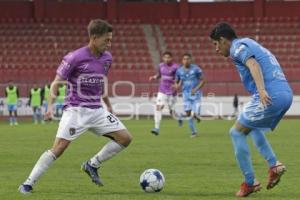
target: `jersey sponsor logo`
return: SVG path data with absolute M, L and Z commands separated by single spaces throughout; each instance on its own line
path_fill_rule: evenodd
M 161 79 L 164 80 L 174 80 L 174 77 L 172 76 L 166 75 L 162 75 Z
M 84 76 L 80 77 L 80 83 L 86 85 L 93 85 L 97 84 L 95 85 L 103 84 L 104 82 L 102 78 L 100 77 L 87 77 Z
M 242 44 L 243 45 L 241 45 L 238 47 L 236 49 L 234 53 L 234 56 L 237 56 L 245 47 L 246 49 L 246 46 Z
M 76 133 L 76 129 L 74 128 L 70 128 L 69 131 L 69 133 L 71 136 L 75 134 Z

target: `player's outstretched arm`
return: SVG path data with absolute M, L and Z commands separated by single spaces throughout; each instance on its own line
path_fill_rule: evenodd
M 246 66 L 248 67 L 253 78 L 255 82 L 257 90 L 258 90 L 260 96 L 260 100 L 263 105 L 266 106 L 271 103 L 271 99 L 270 97 L 265 89 L 264 81 L 262 72 L 260 66 L 254 58 L 249 58 L 246 62 Z
M 59 85 L 66 82 L 65 81 L 61 76 L 57 75 L 56 76 L 52 83 L 51 82 L 50 90 L 48 98 L 48 108 L 46 114 L 45 112 L 44 120 L 51 120 L 53 116 L 53 105 L 55 101 L 58 91 Z
M 158 73 L 154 75 L 149 77 L 149 81 L 156 80 L 160 79 L 161 76 L 160 73 Z

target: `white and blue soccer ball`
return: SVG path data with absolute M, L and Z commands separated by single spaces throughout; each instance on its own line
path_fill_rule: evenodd
M 165 181 L 164 175 L 159 170 L 155 169 L 147 169 L 141 174 L 140 179 L 140 185 L 145 192 L 153 193 L 154 192 L 159 192 L 163 189 Z

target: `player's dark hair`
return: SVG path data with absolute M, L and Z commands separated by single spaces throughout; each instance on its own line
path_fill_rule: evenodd
M 171 58 L 173 55 L 170 51 L 166 51 L 161 55 L 166 56 L 164 55 L 169 55 Z
M 113 31 L 113 26 L 104 20 L 98 19 L 94 19 L 92 20 L 91 20 L 87 27 L 88 31 L 89 37 L 94 36 L 101 36 L 105 34 Z
M 192 55 L 189 53 L 184 53 L 182 57 L 188 56 L 186 57 L 192 58 Z
M 234 30 L 229 24 L 224 22 L 219 22 L 221 23 L 216 24 L 214 28 L 212 30 L 210 34 L 210 37 L 211 39 L 219 41 L 221 37 L 223 37 L 229 40 L 233 40 L 238 37 L 237 36 Z

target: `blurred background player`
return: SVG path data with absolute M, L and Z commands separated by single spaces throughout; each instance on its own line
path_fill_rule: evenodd
M 29 194 L 33 191 L 33 186 L 47 170 L 55 160 L 61 156 L 73 140 L 77 139 L 80 135 L 89 130 L 99 136 L 104 136 L 111 139 L 108 143 L 104 145 L 100 151 L 87 161 L 82 164 L 81 169 L 89 176 L 93 183 L 99 186 L 103 186 L 103 182 L 98 173 L 98 169 L 103 166 L 103 163 L 116 155 L 126 148 L 130 143 L 132 139 L 131 135 L 123 124 L 116 116 L 112 114 L 113 110 L 108 97 L 104 93 L 106 85 L 102 84 L 107 75 L 112 63 L 112 55 L 107 50 L 111 47 L 113 27 L 104 20 L 96 19 L 90 22 L 88 26 L 88 31 L 89 41 L 88 45 L 71 52 L 65 56 L 57 70 L 56 76 L 50 87 L 50 93 L 48 101 L 48 111 L 45 116 L 46 121 L 53 118 L 53 106 L 55 99 L 55 95 L 58 91 L 59 84 L 66 82 L 71 85 L 68 89 L 63 114 L 58 127 L 56 138 L 51 149 L 44 152 L 36 163 L 30 174 L 24 183 L 20 185 L 19 192 L 23 194 Z M 102 101 L 106 104 L 107 109 L 103 108 Z M 80 91 L 76 88 L 80 87 Z
M 245 197 L 252 193 L 261 190 L 261 184 L 255 178 L 250 155 L 250 151 L 247 142 L 247 135 L 251 136 L 256 147 L 260 153 L 268 163 L 269 167 L 269 176 L 267 189 L 270 189 L 277 185 L 285 171 L 285 166 L 277 160 L 277 158 L 273 151 L 271 146 L 265 136 L 266 130 L 274 130 L 279 122 L 288 110 L 292 102 L 293 95 L 289 85 L 283 73 L 280 65 L 274 55 L 268 50 L 253 40 L 248 38 L 238 38 L 231 26 L 225 23 L 219 23 L 212 30 L 210 36 L 218 54 L 227 57 L 231 57 L 238 70 L 242 81 L 246 89 L 252 96 L 251 100 L 244 108 L 233 127 L 230 129 L 230 133 L 234 148 L 237 161 L 245 179 L 236 195 L 239 197 Z
M 48 83 L 46 83 L 44 87 L 42 89 L 43 103 L 44 113 L 48 112 L 47 111 L 48 105 L 48 99 L 50 91 L 50 84 Z
M 176 91 L 174 88 L 176 70 L 177 70 L 178 66 L 173 60 L 172 53 L 167 51 L 163 53 L 163 57 L 162 58 L 163 62 L 158 65 L 158 71 L 156 75 L 148 77 L 150 81 L 160 79 L 159 90 L 157 94 L 156 105 L 156 109 L 154 113 L 154 118 L 155 126 L 151 131 L 154 135 L 158 135 L 159 134 L 160 124 L 162 117 L 162 109 L 163 111 L 165 105 L 168 105 L 169 111 L 171 116 L 176 115 L 174 109 L 174 105 L 176 102 Z
M 62 115 L 64 104 L 64 102 L 66 94 L 66 86 L 65 84 L 61 84 L 58 89 L 58 92 L 56 100 L 56 117 L 61 117 Z
M 11 79 L 8 84 L 8 85 L 5 90 L 6 102 L 8 108 L 9 116 L 9 123 L 11 126 L 14 125 L 18 125 L 17 118 L 17 104 L 19 96 L 19 92 L 17 87 L 13 82 Z
M 30 91 L 29 95 L 29 99 L 28 106 L 29 104 L 32 108 L 33 114 L 33 120 L 34 124 L 43 123 L 45 123 L 44 122 L 41 109 L 42 104 L 43 100 L 43 96 L 42 93 L 41 88 L 38 87 L 37 84 L 34 84 L 32 89 Z
M 238 109 L 239 105 L 239 99 L 237 94 L 234 95 L 233 103 L 234 113 L 233 111 L 232 117 L 237 117 L 237 116 L 239 112 L 239 107 Z
M 182 91 L 184 107 L 184 111 L 186 112 L 186 117 L 188 117 L 189 126 L 192 133 L 191 137 L 195 137 L 198 135 L 195 126 L 194 122 L 194 118 L 199 121 L 200 111 L 200 103 L 202 95 L 202 88 L 205 84 L 205 82 L 201 68 L 197 65 L 192 63 L 192 58 L 191 54 L 187 53 L 182 56 L 182 66 L 177 70 L 176 75 L 176 82 L 175 86 L 177 90 L 181 87 Z M 179 123 L 182 123 L 183 113 L 179 119 Z

